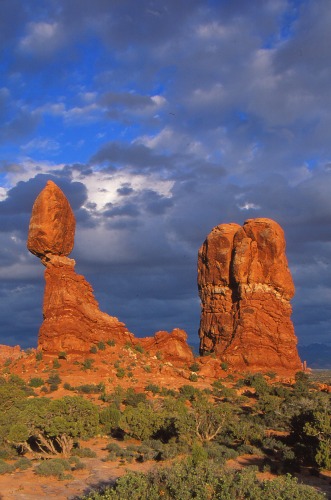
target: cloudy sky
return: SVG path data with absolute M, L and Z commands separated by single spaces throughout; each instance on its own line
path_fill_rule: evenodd
M 49 178 L 56 182 L 68 197 L 77 217 L 76 245 L 72 256 L 77 261 L 76 270 L 90 281 L 103 310 L 121 319 L 137 336 L 148 336 L 161 329 L 185 328 L 191 341 L 197 341 L 200 310 L 196 281 L 197 251 L 213 226 L 226 222 L 243 223 L 247 218 L 270 217 L 281 223 L 287 237 L 287 253 L 297 292 L 293 304 L 293 318 L 300 344 L 331 343 L 331 139 L 331 12 L 329 0 L 38 0 L 1 0 L 0 7 L 1 68 L 0 75 L 0 295 L 0 344 L 35 346 L 42 317 L 43 265 L 25 248 L 32 203 Z

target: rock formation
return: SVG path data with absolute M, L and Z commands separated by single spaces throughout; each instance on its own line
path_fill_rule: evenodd
M 279 371 L 284 370 L 294 371 L 302 369 L 296 346 L 297 342 L 291 318 L 291 309 L 290 300 L 295 292 L 285 253 L 285 240 L 283 231 L 277 223 L 267 218 L 248 219 L 241 228 L 238 224 L 221 224 L 213 229 L 199 250 L 198 263 L 198 284 L 202 307 L 199 335 L 200 339 L 200 354 L 206 354 L 213 351 L 220 358 L 238 369 L 269 370 Z
M 67 353 L 88 353 L 93 345 L 111 340 L 115 341 L 117 345 L 145 343 L 150 353 L 162 352 L 164 360 L 171 359 L 190 362 L 193 358 L 192 352 L 186 342 L 186 333 L 176 328 L 172 333 L 158 332 L 154 337 L 143 339 L 135 338 L 133 334 L 129 332 L 125 325 L 116 318 L 100 311 L 98 303 L 93 294 L 93 289 L 83 276 L 76 274 L 74 268 L 76 262 L 68 257 L 74 246 L 75 218 L 67 198 L 54 182 L 48 181 L 46 186 L 36 199 L 32 210 L 27 245 L 30 252 L 39 257 L 46 267 L 45 274 L 46 283 L 43 306 L 43 316 L 44 320 L 39 331 L 38 348 L 49 354 L 58 354 L 63 351 Z
M 156 332 L 154 337 L 140 339 L 140 343 L 144 349 L 152 355 L 156 355 L 158 352 L 163 354 L 164 359 L 174 362 L 178 361 L 181 362 L 192 363 L 194 359 L 193 353 L 187 344 L 187 336 L 186 331 L 176 328 L 170 333 L 163 331 Z
M 93 344 L 113 339 L 121 343 L 132 340 L 133 336 L 117 318 L 109 316 L 99 310 L 98 303 L 94 297 L 92 288 L 82 275 L 75 274 L 75 261 L 67 257 L 73 248 L 75 228 L 75 218 L 67 198 L 55 183 L 48 181 L 46 186 L 35 201 L 30 222 L 27 246 L 32 253 L 38 256 L 46 267 L 45 276 L 46 283 L 43 306 L 43 316 L 44 320 L 39 332 L 38 347 L 44 351 L 56 354 L 62 351 L 71 352 L 88 352 Z

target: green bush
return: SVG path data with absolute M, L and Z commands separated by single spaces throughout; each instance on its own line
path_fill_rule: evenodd
M 143 348 L 140 344 L 136 344 L 134 347 L 134 350 L 140 353 L 144 353 L 144 349 Z
M 75 456 L 82 458 L 95 458 L 97 455 L 94 451 L 89 448 L 85 447 L 77 447 L 72 450 L 72 455 Z
M 140 402 L 142 403 L 138 403 L 137 407 L 127 406 L 121 416 L 119 423 L 119 427 L 127 434 L 136 439 L 143 440 L 153 436 L 163 423 L 162 415 L 156 413 L 153 407 L 146 403 Z
M 121 413 L 117 407 L 113 404 L 108 407 L 101 410 L 100 409 L 99 417 L 100 423 L 104 426 L 105 430 L 107 433 L 111 433 L 113 430 L 118 428 L 119 423 L 121 415 Z
M 97 346 L 92 346 L 90 349 L 90 353 L 95 354 L 99 351 L 98 350 Z
M 199 363 L 196 362 L 192 363 L 189 367 L 189 369 L 193 372 L 199 372 L 200 368 L 200 367 Z
M 119 378 L 124 378 L 126 373 L 124 368 L 120 367 L 119 367 L 116 372 L 116 376 Z
M 81 461 L 78 456 L 71 456 L 68 461 L 73 467 L 74 465 L 74 470 L 82 470 L 86 468 L 86 464 Z
M 111 339 L 107 341 L 107 345 L 111 346 L 115 346 L 116 344 L 115 340 Z
M 40 387 L 44 385 L 44 380 L 42 378 L 38 377 L 35 377 L 30 379 L 29 384 L 30 386 L 35 388 Z
M 149 384 L 145 386 L 145 391 L 152 392 L 154 395 L 160 393 L 161 391 L 159 387 L 155 384 Z
M 54 385 L 58 386 L 61 382 L 61 379 L 58 373 L 54 372 L 55 373 L 50 374 L 49 378 L 45 381 L 50 385 Z
M 71 470 L 70 463 L 64 459 L 56 458 L 42 461 L 39 465 L 35 467 L 36 474 L 43 476 L 54 476 L 60 479 L 63 477 L 65 471 Z
M 134 498 L 148 500 L 170 499 L 179 500 L 190 500 L 194 498 L 201 500 L 222 500 L 243 499 L 266 500 L 320 500 L 325 497 L 311 487 L 298 484 L 298 480 L 288 475 L 269 481 L 259 481 L 256 476 L 256 471 L 250 468 L 240 471 L 222 468 L 206 460 L 201 456 L 197 462 L 191 459 L 175 463 L 170 468 L 159 468 L 146 474 L 134 472 L 130 472 L 117 480 L 113 487 L 109 487 L 102 493 L 90 493 L 84 500 L 107 500 L 111 499 L 126 500 L 132 500 L 134 491 Z
M 58 369 L 62 366 L 61 365 L 58 359 L 54 359 L 56 360 L 53 360 L 53 367 L 54 369 Z
M 94 362 L 95 361 L 89 358 L 88 358 L 83 361 L 82 366 L 83 370 L 86 370 L 91 369 Z
M 128 388 L 125 395 L 124 402 L 127 405 L 134 406 L 132 407 L 137 407 L 139 403 L 148 401 L 145 393 L 141 393 L 137 392 L 132 388 Z
M 36 354 L 36 361 L 41 361 L 43 359 L 43 355 L 42 351 L 37 351 Z
M 21 457 L 16 461 L 14 465 L 16 469 L 22 470 L 22 471 L 32 467 L 32 461 L 25 457 Z
M 7 463 L 4 460 L 0 459 L 0 474 L 4 474 L 13 472 L 15 469 L 15 467 L 14 466 Z
M 197 382 L 198 380 L 198 375 L 195 373 L 191 373 L 189 377 L 189 380 L 192 382 Z

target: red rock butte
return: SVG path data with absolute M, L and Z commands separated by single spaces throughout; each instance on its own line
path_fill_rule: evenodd
M 38 349 L 50 354 L 57 355 L 61 352 L 72 353 L 85 353 L 90 352 L 91 347 L 101 342 L 115 341 L 117 345 L 132 344 L 140 344 L 148 349 L 150 353 L 162 352 L 164 360 L 192 362 L 193 358 L 192 352 L 186 342 L 187 336 L 183 330 L 175 329 L 171 333 L 159 332 L 153 337 L 142 339 L 136 338 L 127 328 L 124 323 L 100 310 L 91 286 L 83 277 L 75 272 L 75 261 L 67 257 L 74 247 L 75 217 L 68 201 L 61 189 L 53 181 L 48 181 L 46 186 L 36 199 L 32 210 L 27 243 L 28 249 L 35 255 L 40 258 L 45 267 L 45 287 L 43 307 L 43 322 L 39 330 Z
M 290 300 L 294 295 L 295 290 L 285 254 L 285 240 L 283 230 L 275 221 L 264 218 L 248 219 L 242 227 L 237 224 L 221 224 L 213 229 L 199 250 L 198 259 L 198 285 L 202 309 L 199 333 L 200 341 L 200 351 L 202 355 L 212 352 L 238 370 L 299 371 L 302 366 L 296 347 L 297 341 L 291 319 L 291 310 Z

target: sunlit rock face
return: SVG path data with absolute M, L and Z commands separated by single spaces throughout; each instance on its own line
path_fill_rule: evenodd
M 201 319 L 199 333 L 201 354 L 212 352 L 225 361 L 240 369 L 250 368 L 256 370 L 286 370 L 295 371 L 301 369 L 301 364 L 296 347 L 297 341 L 291 319 L 291 308 L 290 301 L 295 291 L 285 252 L 285 240 L 283 230 L 275 221 L 264 218 L 248 219 L 242 227 L 236 224 L 222 224 L 213 229 L 199 250 L 198 261 L 198 284 L 202 307 Z
M 49 255 L 66 256 L 70 254 L 74 246 L 75 224 L 75 218 L 69 202 L 59 187 L 53 181 L 48 181 L 46 186 L 38 196 L 33 206 L 29 228 L 27 246 L 29 251 L 43 260 L 47 260 Z
M 46 285 L 44 294 L 43 311 L 44 320 L 39 331 L 38 347 L 46 352 L 56 354 L 62 351 L 71 352 L 89 352 L 92 345 L 112 339 L 121 344 L 132 340 L 133 336 L 119 320 L 100 311 L 91 286 L 83 276 L 77 274 L 74 269 L 75 261 L 67 257 L 73 249 L 75 229 L 75 217 L 68 201 L 61 189 L 53 181 L 48 181 L 46 186 L 36 199 L 32 211 L 27 244 L 28 248 L 33 254 L 38 256 L 46 267 L 45 274 Z
M 43 307 L 43 316 L 44 320 L 39 331 L 38 348 L 50 354 L 57 354 L 63 351 L 67 353 L 85 353 L 90 352 L 91 347 L 101 342 L 114 341 L 118 347 L 128 343 L 134 345 L 139 343 L 153 355 L 159 352 L 163 354 L 161 359 L 181 363 L 191 363 L 193 359 L 193 354 L 186 341 L 187 335 L 183 330 L 175 329 L 170 333 L 162 331 L 156 333 L 154 337 L 139 339 L 129 332 L 124 323 L 100 310 L 91 286 L 84 277 L 75 273 L 75 261 L 68 257 L 74 246 L 75 217 L 68 201 L 64 194 L 54 182 L 49 181 L 34 203 L 29 229 L 27 246 L 31 253 L 39 257 L 46 267 L 45 274 L 45 287 Z

